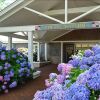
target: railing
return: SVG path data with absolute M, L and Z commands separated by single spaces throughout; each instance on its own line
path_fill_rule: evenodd
M 0 11 L 4 10 L 5 8 L 9 6 L 17 0 L 0 0 Z

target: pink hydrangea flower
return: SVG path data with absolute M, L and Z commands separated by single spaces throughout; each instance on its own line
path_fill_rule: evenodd
M 4 85 L 8 84 L 6 83 L 8 82 L 4 82 Z
M 66 66 L 66 64 L 64 63 L 60 63 L 62 64 L 59 64 L 57 68 L 59 72 L 62 72 L 62 68 Z
M 0 76 L 0 81 L 3 81 L 3 76 Z
M 46 79 L 45 81 L 45 85 L 46 87 L 50 87 L 54 84 L 53 83 L 52 81 L 49 81 L 49 79 Z
M 100 94 L 98 99 L 99 100 L 100 100 Z
M 7 88 L 4 92 L 4 93 L 8 93 L 8 89 Z
M 66 66 L 63 66 L 62 70 L 62 74 L 64 74 L 65 75 L 70 73 L 72 68 L 74 67 L 70 64 L 66 64 Z

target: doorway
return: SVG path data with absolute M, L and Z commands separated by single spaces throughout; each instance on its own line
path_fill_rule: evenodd
M 63 59 L 64 63 L 67 63 L 70 59 L 71 61 L 71 55 L 74 54 L 75 48 L 75 44 L 70 44 L 64 43 L 63 48 Z

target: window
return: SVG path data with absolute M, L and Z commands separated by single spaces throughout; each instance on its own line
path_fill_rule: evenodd
M 17 0 L 0 0 L 0 11 L 1 11 L 5 8 Z

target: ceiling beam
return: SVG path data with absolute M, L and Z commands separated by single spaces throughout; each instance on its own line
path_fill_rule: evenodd
M 78 40 L 74 40 L 76 41 L 72 40 L 74 41 L 70 40 L 68 41 L 52 41 L 49 43 L 61 43 L 59 42 L 68 43 L 72 43 L 70 42 L 75 43 L 96 43 L 94 42 L 98 43 L 97 42 L 99 43 L 100 41 L 98 40 L 80 40 L 82 41 Z
M 17 34 L 9 33 L 0 33 L 0 35 L 5 36 L 10 36 L 16 38 L 27 40 L 29 38 L 27 36 L 15 35 Z
M 73 19 L 67 22 L 70 23 L 71 23 L 80 19 L 92 13 L 98 9 L 100 9 L 100 5 L 98 6 L 97 6 L 91 9 L 84 13 Z
M 31 12 L 33 12 L 34 15 L 34 13 L 49 19 L 55 21 L 59 23 L 64 24 L 64 22 L 55 18 L 52 17 L 42 13 L 30 8 L 26 7 L 23 8 Z
M 23 32 L 34 31 L 35 30 L 35 26 L 34 25 L 31 25 L 27 26 L 17 26 L 5 27 L 0 27 L 0 32 L 8 32 L 6 33 L 10 32 L 14 32 L 12 33 L 17 32 Z
M 65 0 L 65 23 L 69 22 L 68 21 L 68 0 Z
M 70 8 L 68 10 L 68 14 L 75 14 L 84 13 L 90 10 L 91 9 L 92 9 L 98 6 L 91 6 L 89 7 L 84 7 Z M 50 16 L 64 15 L 65 13 L 65 9 L 60 9 L 58 10 L 52 10 L 44 12 L 44 14 L 46 14 Z M 100 9 L 99 9 L 94 12 L 100 12 Z

